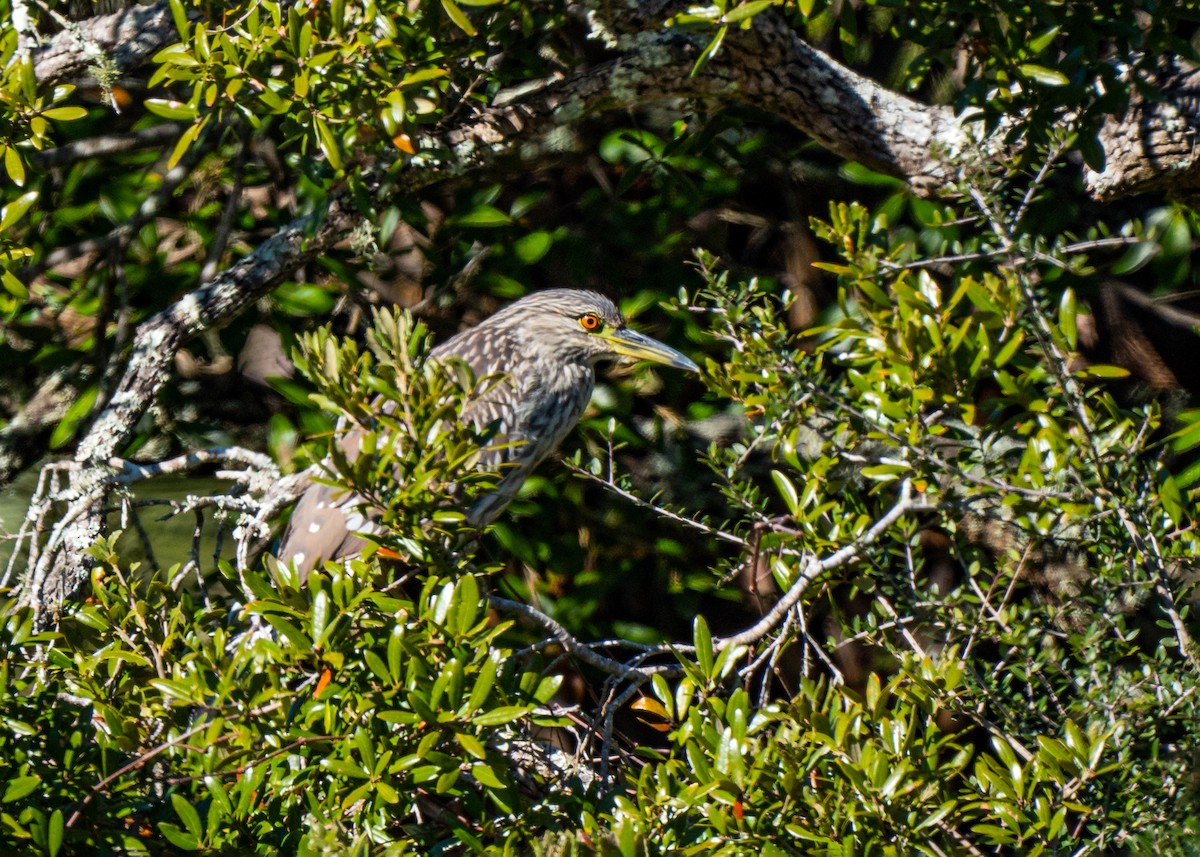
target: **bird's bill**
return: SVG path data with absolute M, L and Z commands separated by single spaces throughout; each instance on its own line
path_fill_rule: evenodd
M 680 352 L 652 338 L 628 328 L 621 328 L 603 335 L 608 341 L 614 352 L 620 355 L 636 359 L 652 361 L 688 371 L 699 372 L 699 367 L 691 360 Z

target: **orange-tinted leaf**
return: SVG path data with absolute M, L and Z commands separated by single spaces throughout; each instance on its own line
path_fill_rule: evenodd
M 314 698 L 318 698 L 330 683 L 332 678 L 332 672 L 328 666 L 323 666 L 314 694 Z

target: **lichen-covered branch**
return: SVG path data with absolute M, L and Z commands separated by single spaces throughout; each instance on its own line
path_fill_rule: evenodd
M 684 98 L 701 99 L 715 103 L 745 103 L 778 115 L 840 155 L 908 180 L 920 190 L 934 190 L 953 177 L 965 154 L 983 145 L 949 108 L 924 105 L 893 92 L 841 66 L 809 46 L 780 19 L 764 13 L 749 30 L 727 38 L 723 48 L 693 76 L 692 71 L 707 42 L 700 37 L 668 29 L 622 40 L 623 56 L 532 92 L 507 104 L 490 109 L 453 128 L 423 140 L 424 157 L 462 173 L 484 166 L 497 154 L 507 154 L 519 139 L 519 152 L 526 160 L 571 146 L 573 125 L 587 116 Z
M 52 37 L 48 42 L 32 51 L 35 74 L 40 82 L 45 83 L 81 74 L 101 67 L 118 74 L 127 72 L 141 65 L 155 53 L 179 38 L 167 3 L 163 1 L 150 6 L 132 6 L 112 15 L 100 16 L 72 24 Z
M 88 551 L 103 532 L 103 512 L 115 473 L 109 461 L 119 458 L 140 419 L 167 380 L 178 348 L 195 334 L 227 324 L 297 268 L 329 248 L 349 232 L 356 218 L 337 198 L 323 215 L 299 218 L 271 237 L 245 258 L 139 327 L 127 369 L 114 395 L 77 447 L 69 494 L 70 513 L 60 524 L 54 539 L 55 549 L 42 556 L 28 583 L 29 602 L 34 605 L 43 624 L 56 614 L 63 602 L 75 596 L 86 581 L 90 567 Z
M 1102 171 L 1087 170 L 1085 178 L 1092 195 L 1104 200 L 1155 190 L 1164 190 L 1172 195 L 1183 196 L 1200 192 L 1200 68 L 1188 67 L 1174 58 L 1163 60 L 1147 85 L 1154 90 L 1154 97 L 1148 97 L 1141 89 L 1131 88 L 1130 102 L 1124 116 L 1111 118 L 1101 126 L 1099 141 L 1105 152 L 1105 165 Z

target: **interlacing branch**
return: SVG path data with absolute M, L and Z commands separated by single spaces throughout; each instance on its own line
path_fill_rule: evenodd
M 72 526 L 88 513 L 98 496 L 117 498 L 122 526 L 140 532 L 149 550 L 136 510 L 150 506 L 165 507 L 167 516 L 213 509 L 235 522 L 232 532 L 241 569 L 249 562 L 257 545 L 270 536 L 269 522 L 283 506 L 293 501 L 298 490 L 294 478 L 284 477 L 269 456 L 239 446 L 193 451 L 158 463 L 141 464 L 112 456 L 102 467 L 74 461 L 57 462 L 44 468 L 23 522 L 15 537 L 11 556 L 0 581 L 0 586 L 7 586 L 22 563 L 30 571 L 21 588 L 21 601 L 38 612 L 58 606 L 45 604 L 41 596 L 45 582 Z M 226 493 L 216 495 L 190 495 L 181 500 L 132 499 L 132 486 L 157 477 L 192 474 L 200 470 L 210 470 L 214 478 L 231 483 Z M 198 536 L 187 568 L 199 571 Z
M 809 554 L 800 573 L 771 609 L 759 620 L 741 632 L 712 641 L 714 650 L 718 652 L 733 646 L 750 646 L 782 628 L 789 620 L 790 614 L 813 584 L 824 575 L 857 561 L 865 549 L 876 542 L 893 526 L 908 515 L 938 510 L 939 504 L 914 495 L 911 480 L 901 482 L 897 502 L 857 539 L 824 559 Z M 678 666 L 643 665 L 646 660 L 658 656 L 695 653 L 692 644 L 677 643 L 641 648 L 634 657 L 623 661 L 597 653 L 597 649 L 612 648 L 613 642 L 583 643 L 552 618 L 533 607 L 497 596 L 491 596 L 488 601 L 495 609 L 521 616 L 549 632 L 550 636 L 542 645 L 557 643 L 584 663 L 620 679 L 642 684 L 655 674 L 670 678 L 682 676 L 683 670 Z M 670 520 L 700 523 L 643 500 L 643 505 Z M 629 496 L 629 492 L 615 484 L 599 479 L 622 496 Z

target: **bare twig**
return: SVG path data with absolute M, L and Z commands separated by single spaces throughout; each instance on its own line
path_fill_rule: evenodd
M 731 646 L 748 645 L 761 639 L 776 627 L 800 600 L 811 584 L 824 573 L 847 564 L 859 557 L 864 548 L 873 543 L 904 516 L 915 511 L 925 511 L 935 509 L 936 505 L 913 499 L 911 482 L 906 480 L 901 484 L 898 501 L 865 532 L 858 539 L 822 560 L 815 557 L 808 558 L 796 579 L 773 607 L 755 624 L 736 634 L 714 641 L 714 649 L 719 651 Z

